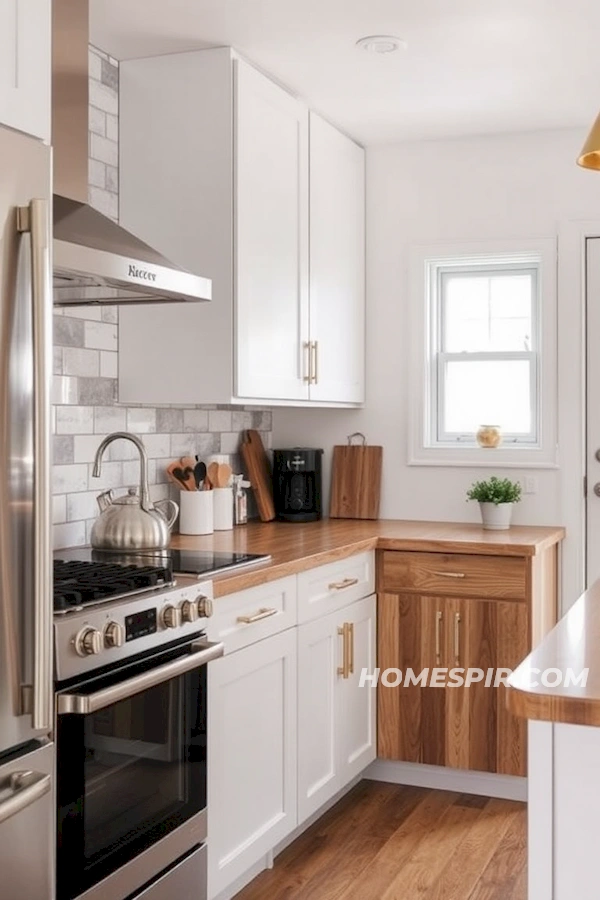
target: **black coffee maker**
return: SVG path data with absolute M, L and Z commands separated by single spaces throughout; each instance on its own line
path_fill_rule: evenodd
M 274 450 L 273 486 L 275 507 L 278 519 L 291 522 L 309 522 L 322 519 L 322 449 L 298 448 L 288 449 Z

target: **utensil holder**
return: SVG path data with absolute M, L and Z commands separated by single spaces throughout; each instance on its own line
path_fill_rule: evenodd
M 180 524 L 179 529 L 181 534 L 196 535 L 212 534 L 214 530 L 214 510 L 213 491 L 181 491 L 180 496 Z
M 233 490 L 230 486 L 223 488 L 215 488 L 210 493 L 214 494 L 214 531 L 233 530 Z

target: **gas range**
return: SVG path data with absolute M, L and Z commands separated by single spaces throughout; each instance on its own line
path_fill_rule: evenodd
M 158 554 L 115 554 L 84 548 L 56 551 L 54 565 L 54 597 L 55 679 L 59 683 L 121 667 L 131 660 L 202 635 L 203 622 L 212 615 L 213 584 L 206 574 L 222 573 L 268 561 L 270 557 L 239 553 L 205 553 L 170 551 Z
M 204 579 L 266 563 L 272 558 L 268 555 L 261 555 L 236 552 L 190 551 L 183 550 L 145 551 L 133 553 L 118 553 L 85 547 L 56 551 L 54 563 L 54 614 L 63 614 L 116 599 L 135 595 L 143 591 L 173 585 L 177 576 L 187 576 L 198 579 Z

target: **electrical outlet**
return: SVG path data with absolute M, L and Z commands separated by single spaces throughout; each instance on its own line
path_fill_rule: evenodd
M 526 476 L 523 481 L 523 494 L 536 494 L 538 491 L 538 478 L 534 476 Z

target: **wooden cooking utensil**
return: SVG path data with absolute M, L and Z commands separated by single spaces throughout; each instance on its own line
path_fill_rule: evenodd
M 225 488 L 229 486 L 231 480 L 232 474 L 232 469 L 230 465 L 225 463 L 225 464 L 218 464 L 217 477 L 218 487 Z
M 196 464 L 196 460 L 190 456 L 181 457 L 180 463 L 183 469 L 190 468 L 193 470 Z
M 274 506 L 271 468 L 259 433 L 255 430 L 246 430 L 243 436 L 241 446 L 241 454 L 244 461 L 256 500 L 260 517 L 263 522 L 273 521 L 276 515 Z
M 219 486 L 218 481 L 218 473 L 219 465 L 216 461 L 209 464 L 207 471 L 207 477 L 210 483 L 211 487 L 215 488 Z
M 349 436 L 347 445 L 335 446 L 333 450 L 330 518 L 378 519 L 379 514 L 382 460 L 383 447 L 379 446 L 368 446 L 365 437 L 360 432 Z M 351 444 L 354 437 L 362 438 L 362 445 Z
M 191 471 L 191 481 L 187 470 L 181 467 L 181 463 L 179 460 L 171 463 L 166 470 L 168 478 L 179 486 L 186 490 L 195 490 L 195 482 L 193 476 L 193 471 Z

